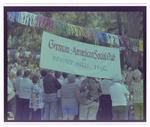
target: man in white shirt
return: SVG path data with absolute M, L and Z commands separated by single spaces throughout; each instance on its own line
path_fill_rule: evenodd
M 112 104 L 112 108 L 113 120 L 126 120 L 127 105 L 126 98 L 125 96 L 130 94 L 128 90 L 122 85 L 121 86 L 121 82 L 122 78 L 117 74 L 112 77 L 113 85 L 109 87 L 109 92 L 111 96 Z

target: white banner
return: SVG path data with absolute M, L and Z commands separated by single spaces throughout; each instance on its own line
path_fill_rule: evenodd
M 43 32 L 42 42 L 41 47 L 41 55 L 40 66 L 41 68 L 50 69 L 58 71 L 64 72 L 81 75 L 86 76 L 104 78 L 111 78 L 115 74 L 119 74 L 121 77 L 120 58 L 120 54 L 119 49 L 115 48 L 106 47 L 88 44 L 85 43 L 72 40 L 61 37 L 45 32 Z

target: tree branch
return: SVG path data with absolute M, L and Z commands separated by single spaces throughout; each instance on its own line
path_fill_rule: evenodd
M 113 27 L 115 28 L 110 28 L 106 31 L 108 32 L 114 30 L 115 30 L 119 27 Z
M 139 38 L 140 39 L 143 31 L 143 27 L 140 33 Z
M 139 22 L 139 24 L 143 24 L 143 20 Z

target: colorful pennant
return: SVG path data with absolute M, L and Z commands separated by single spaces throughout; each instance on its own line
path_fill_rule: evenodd
M 139 50 L 139 51 L 143 51 L 143 41 L 141 40 L 134 39 L 120 36 L 107 33 L 91 29 L 89 29 L 82 27 L 70 24 L 56 20 L 55 20 L 45 17 L 31 13 L 27 12 L 7 12 L 8 18 L 9 21 L 14 22 L 16 22 L 15 21 L 24 25 L 34 27 L 41 28 L 45 30 L 53 31 L 60 34 L 67 35 L 65 34 L 72 35 L 73 35 L 77 37 L 79 36 L 84 37 L 90 40 L 94 40 L 99 41 L 100 39 L 102 43 L 106 43 L 106 42 L 112 45 L 114 46 L 112 47 L 122 46 L 120 47 L 125 47 L 127 50 L 130 49 L 136 52 Z M 30 54 L 26 52 L 21 52 L 20 51 L 19 56 L 25 57 L 36 58 L 37 55 L 35 54 Z M 9 54 L 18 56 L 18 52 L 16 55 L 15 53 L 17 52 L 11 51 L 10 50 Z M 119 39 L 121 43 L 121 46 L 119 43 Z

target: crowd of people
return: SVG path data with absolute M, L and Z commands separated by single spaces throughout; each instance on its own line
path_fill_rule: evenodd
M 122 70 L 122 76 L 116 74 L 110 79 L 99 78 L 89 77 L 61 72 L 48 69 L 42 69 L 37 66 L 25 66 L 18 63 L 8 64 L 7 90 L 7 107 L 8 112 L 12 112 L 14 120 L 62 120 L 143 120 L 143 80 L 142 71 L 138 69 L 132 70 L 133 68 L 125 66 L 124 70 Z M 133 101 L 133 107 L 131 111 L 129 109 L 129 101 Z

